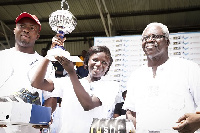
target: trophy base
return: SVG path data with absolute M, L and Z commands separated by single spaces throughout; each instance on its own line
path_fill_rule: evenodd
M 58 48 L 55 48 L 48 50 L 47 54 L 47 58 L 51 61 L 57 61 L 55 58 L 55 56 L 63 56 L 69 60 L 73 62 L 84 62 L 77 56 L 70 56 L 70 53 L 69 52 L 62 49 L 63 48 L 56 47 Z

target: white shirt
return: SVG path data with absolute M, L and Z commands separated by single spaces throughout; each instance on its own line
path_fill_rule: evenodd
M 38 89 L 32 87 L 30 82 L 37 69 L 43 58 L 44 57 L 40 56 L 36 51 L 34 54 L 29 54 L 14 50 L 16 49 L 14 48 L 10 48 L 12 49 L 5 49 L 7 50 L 0 51 L 0 60 L 1 64 L 0 69 L 0 97 L 5 96 L 7 96 L 15 94 L 15 93 L 23 88 L 27 89 L 28 90 L 33 93 L 34 92 L 39 92 L 40 98 L 42 101 L 42 91 Z M 55 72 L 52 64 L 51 63 L 48 67 L 47 71 L 46 78 L 51 78 L 55 77 Z M 50 93 L 46 92 L 45 91 L 44 96 L 45 100 L 49 98 Z
M 195 63 L 187 60 L 176 58 L 169 58 L 168 61 L 157 68 L 156 75 L 155 79 L 153 76 L 152 67 L 147 67 L 147 65 L 143 66 L 134 72 L 127 83 L 127 96 L 123 108 L 131 110 L 136 112 L 136 121 L 137 133 L 146 133 L 149 131 L 161 131 L 161 133 L 169 133 L 177 132 L 172 129 L 179 117 L 186 113 L 190 113 L 195 112 L 196 108 L 200 105 L 200 70 L 199 65 Z
M 23 88 L 24 88 L 33 93 L 37 91 L 39 94 L 41 105 L 42 103 L 42 94 L 43 92 L 44 100 L 48 99 L 51 95 L 51 93 L 46 91 L 42 92 L 43 91 L 32 87 L 30 81 L 32 77 L 37 69 L 38 66 L 41 62 L 43 58 L 44 57 L 40 56 L 36 51 L 34 54 L 29 54 L 18 51 L 17 52 L 15 48 L 12 48 L 1 51 L 0 52 L 0 63 L 1 61 L 0 70 L 0 97 L 6 96 L 13 95 L 17 92 Z M 39 129 L 37 129 L 33 128 L 30 124 L 29 126 L 25 125 L 21 126 L 17 125 L 10 125 L 12 126 L 6 125 L 9 127 L 4 128 L 0 128 L 0 132 L 2 133 L 6 132 L 7 133 L 35 133 L 39 132 Z M 50 64 L 47 71 L 46 77 L 49 78 L 55 77 L 55 72 L 52 64 Z
M 61 118 L 61 106 L 60 108 L 59 103 L 57 103 L 57 106 L 55 110 L 52 114 L 53 123 L 50 125 L 50 133 L 57 133 L 60 131 L 61 125 L 61 121 L 62 123 Z
M 57 96 L 63 98 L 61 107 L 62 109 L 62 123 L 61 132 L 59 133 L 88 133 L 93 120 L 93 118 L 107 118 L 110 110 L 111 109 L 114 102 L 119 88 L 118 83 L 113 82 L 101 81 L 94 82 L 90 83 L 84 78 L 79 80 L 84 88 L 89 95 L 94 95 L 99 98 L 102 103 L 102 106 L 100 106 L 88 111 L 84 111 L 84 110 L 77 98 L 72 86 L 70 79 L 68 77 L 64 77 L 62 78 L 56 79 L 53 81 L 55 90 L 54 95 L 56 91 L 57 92 Z

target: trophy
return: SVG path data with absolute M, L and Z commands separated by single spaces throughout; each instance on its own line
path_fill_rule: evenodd
M 59 37 L 63 38 L 65 34 L 68 34 L 72 32 L 75 28 L 77 24 L 77 20 L 74 16 L 69 10 L 69 6 L 66 0 L 62 0 L 61 3 L 61 9 L 63 10 L 58 10 L 50 14 L 49 19 L 49 24 L 53 31 L 56 31 L 54 32 L 59 33 L 64 35 Z M 64 47 L 60 46 L 56 46 L 55 48 L 61 47 L 64 51 Z
M 56 31 L 54 32 L 62 34 L 61 38 L 63 38 L 65 34 L 70 34 L 75 28 L 77 24 L 77 20 L 74 16 L 69 10 L 69 6 L 66 0 L 62 0 L 61 3 L 61 9 L 63 10 L 58 10 L 54 12 L 49 15 L 49 24 L 53 31 Z M 59 56 L 64 56 L 70 60 L 71 58 L 69 57 L 72 57 L 68 51 L 65 51 L 65 48 L 63 46 L 59 46 L 57 45 L 52 49 L 54 50 L 49 50 L 47 54 L 50 56 L 48 57 Z M 82 60 L 73 60 L 73 62 L 82 62 Z M 54 61 L 56 60 L 51 58 L 51 59 L 49 60 Z M 76 58 L 72 58 L 74 59 Z M 76 59 L 78 59 L 77 57 Z
M 61 3 L 61 9 L 63 10 L 58 10 L 54 12 L 51 14 L 50 15 L 49 20 L 49 24 L 53 31 L 60 33 L 64 35 L 64 34 L 68 34 L 72 32 L 75 28 L 77 24 L 77 20 L 74 16 L 69 10 L 69 6 L 66 0 L 62 0 Z M 64 8 L 68 7 L 67 8 L 67 9 Z

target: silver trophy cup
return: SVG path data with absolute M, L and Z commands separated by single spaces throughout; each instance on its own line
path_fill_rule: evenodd
M 66 0 L 62 0 L 61 3 L 61 10 L 58 10 L 50 14 L 49 19 L 49 24 L 53 31 L 56 31 L 54 32 L 59 33 L 64 35 L 59 37 L 63 38 L 65 34 L 70 34 L 75 28 L 77 24 L 77 20 L 74 16 L 69 10 L 69 6 Z M 61 49 L 65 50 L 63 46 L 56 46 L 53 48 L 63 48 Z

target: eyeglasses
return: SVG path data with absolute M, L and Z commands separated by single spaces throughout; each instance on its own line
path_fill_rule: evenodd
M 146 41 L 151 38 L 154 40 L 161 39 L 159 38 L 164 38 L 166 36 L 162 35 L 157 35 L 153 34 L 148 36 L 143 36 L 142 39 L 142 41 Z

